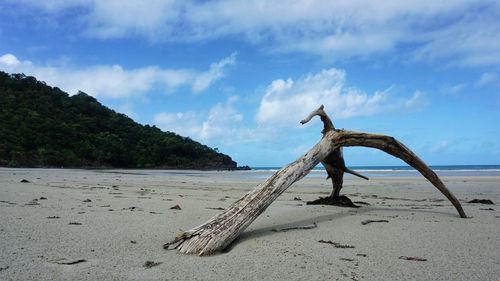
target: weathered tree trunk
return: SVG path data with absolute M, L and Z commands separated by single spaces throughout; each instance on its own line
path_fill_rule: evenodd
M 340 130 L 334 130 L 332 124 L 332 129 L 324 131 L 324 135 L 320 142 L 299 159 L 278 171 L 264 182 L 235 202 L 225 211 L 199 226 L 187 231 L 178 234 L 174 241 L 165 244 L 164 248 L 168 249 L 171 245 L 182 253 L 204 255 L 211 254 L 222 250 L 227 246 L 251 223 L 280 195 L 295 182 L 307 175 L 316 165 L 336 149 L 346 146 L 360 146 L 377 148 L 401 159 L 416 169 L 450 200 L 462 218 L 466 216 L 459 202 L 433 171 L 408 148 L 393 138 L 388 136 Z
M 313 201 L 307 202 L 307 204 L 332 205 L 344 207 L 357 207 L 347 196 L 340 196 L 340 192 L 343 187 L 343 177 L 345 172 L 352 174 L 367 180 L 368 178 L 346 167 L 343 155 L 343 147 L 338 147 L 326 156 L 321 162 L 324 167 L 328 175 L 327 179 L 330 178 L 332 182 L 332 194 L 328 197 L 321 197 L 318 199 Z M 333 123 L 324 110 L 323 104 L 319 108 L 310 113 L 308 117 L 300 121 L 301 124 L 306 124 L 315 116 L 319 116 L 324 125 L 322 132 L 323 136 L 328 132 L 335 130 Z

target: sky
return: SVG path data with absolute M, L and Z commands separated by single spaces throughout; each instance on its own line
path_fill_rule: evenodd
M 322 104 L 338 128 L 390 135 L 404 143 L 430 165 L 457 165 L 500 164 L 500 2 L 476 0 L 361 1 L 355 0 L 322 1 L 310 0 L 299 1 L 171 0 L 106 0 L 0 0 L 0 70 L 10 73 L 25 73 L 74 95 L 80 90 L 95 97 L 103 104 L 143 124 L 148 124 L 189 137 L 229 155 L 239 164 L 257 167 L 282 166 L 297 159 L 321 139 L 322 123 L 317 119 L 303 126 L 298 122 Z M 344 148 L 345 159 L 348 166 L 385 165 L 403 165 L 402 161 L 370 148 Z

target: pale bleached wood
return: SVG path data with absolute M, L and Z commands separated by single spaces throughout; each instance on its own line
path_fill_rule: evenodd
M 264 182 L 235 202 L 224 212 L 214 217 L 205 223 L 188 231 L 179 234 L 173 242 L 166 244 L 166 247 L 172 245 L 182 253 L 205 255 L 220 251 L 226 247 L 276 199 L 280 195 L 291 185 L 305 176 L 331 151 L 331 142 L 324 138 L 307 153 L 294 162 L 278 171 Z
M 189 254 L 208 255 L 222 250 L 226 247 L 250 224 L 279 196 L 291 185 L 305 176 L 321 161 L 334 150 L 344 146 L 359 146 L 376 148 L 401 159 L 417 170 L 451 201 L 462 218 L 466 216 L 459 202 L 434 172 L 408 148 L 394 138 L 389 136 L 331 129 L 325 132 L 320 142 L 299 159 L 279 170 L 264 182 L 235 202 L 225 211 L 199 226 L 181 233 L 171 242 L 164 245 L 165 248 L 172 247 L 182 253 Z

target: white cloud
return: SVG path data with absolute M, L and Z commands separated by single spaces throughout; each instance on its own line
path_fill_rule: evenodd
M 424 105 L 424 98 L 422 92 L 416 91 L 411 97 L 404 99 L 392 98 L 389 94 L 391 87 L 383 91 L 378 91 L 370 95 L 358 89 L 351 87 L 346 87 L 346 73 L 342 70 L 333 68 L 325 69 L 318 73 L 309 75 L 295 81 L 290 78 L 286 80 L 279 79 L 274 81 L 268 86 L 260 104 L 256 117 L 257 123 L 264 124 L 297 125 L 299 121 L 320 105 L 324 105 L 334 118 L 349 118 L 359 116 L 369 116 L 377 113 L 415 108 Z
M 455 140 L 442 140 L 438 142 L 433 144 L 429 149 L 430 152 L 435 153 L 442 153 L 449 150 L 454 146 L 458 144 L 459 142 Z
M 127 102 L 127 103 L 120 104 L 116 106 L 116 110 L 119 112 L 124 114 L 133 119 L 137 118 L 138 117 L 135 111 L 134 110 L 134 104 L 132 103 Z
M 491 84 L 495 85 L 500 86 L 500 75 L 496 74 L 498 73 L 485 72 L 487 73 L 483 73 L 479 79 L 475 84 L 477 87 L 481 87 L 486 85 Z
M 113 0 L 106 1 L 92 0 L 88 1 L 76 0 L 60 1 L 15 0 L 13 5 L 28 4 L 47 13 L 50 18 L 77 8 L 85 14 L 79 16 L 74 25 L 83 35 L 104 39 L 110 38 L 145 37 L 152 41 L 188 41 L 209 40 L 224 37 L 238 37 L 269 50 L 280 52 L 300 52 L 311 53 L 335 59 L 341 59 L 387 53 L 400 49 L 412 59 L 427 61 L 445 61 L 452 65 L 473 66 L 500 65 L 500 41 L 496 39 L 500 31 L 499 17 L 500 5 L 498 1 L 480 0 L 437 1 L 433 0 L 407 1 L 392 0 L 380 1 L 347 0 L 331 1 L 312 0 L 287 2 L 263 0 L 253 1 L 223 0 L 208 1 L 182 0 L 125 1 Z
M 10 54 L 7 54 L 0 56 L 0 65 L 4 65 L 8 67 L 14 67 L 20 64 L 20 62 L 14 55 Z
M 201 139 L 208 139 L 222 137 L 226 135 L 231 135 L 231 132 L 235 126 L 241 126 L 243 119 L 243 115 L 238 112 L 234 107 L 234 103 L 237 99 L 233 97 L 224 103 L 219 103 L 214 106 L 210 110 L 207 120 L 203 122 L 200 134 Z
M 163 34 L 172 32 L 171 27 L 178 16 L 180 16 L 182 5 L 177 1 L 173 1 L 169 0 L 165 1 L 159 0 L 146 1 L 138 0 L 129 0 L 125 1 L 119 0 L 109 0 L 103 1 L 95 0 L 92 5 L 91 9 L 85 20 L 87 24 L 86 34 L 94 37 L 103 38 L 121 38 L 129 36 L 130 34 L 141 35 L 145 35 L 154 40 L 155 37 L 161 38 Z
M 463 91 L 466 87 L 467 85 L 464 83 L 458 83 L 460 84 L 450 85 L 445 85 L 441 87 L 441 92 L 446 95 L 454 95 L 458 94 Z
M 120 65 L 99 65 L 82 68 L 75 68 L 64 65 L 54 66 L 48 66 L 36 65 L 29 61 L 20 61 L 12 54 L 6 54 L 0 57 L 0 69 L 11 73 L 20 72 L 34 76 L 52 86 L 56 86 L 66 91 L 70 94 L 75 94 L 80 90 L 97 97 L 119 98 L 143 94 L 156 88 L 169 93 L 180 87 L 185 86 L 191 87 L 193 92 L 202 92 L 224 76 L 224 72 L 228 66 L 234 64 L 236 59 L 234 54 L 211 65 L 209 70 L 205 72 L 189 69 L 167 69 L 156 66 L 149 66 L 132 69 L 126 69 Z
M 424 32 L 420 35 L 423 43 L 413 54 L 416 60 L 434 61 L 447 61 L 447 64 L 453 66 L 469 66 L 474 67 L 479 66 L 500 65 L 500 41 L 496 39 L 500 33 L 500 7 L 497 2 L 489 7 L 468 7 L 469 13 L 465 12 L 458 20 L 449 22 L 443 22 L 444 27 L 431 29 Z
M 192 88 L 194 92 L 199 92 L 204 90 L 210 86 L 213 82 L 224 77 L 224 71 L 227 67 L 235 64 L 236 60 L 236 53 L 232 53 L 229 57 L 225 58 L 220 61 L 216 63 L 211 64 L 209 70 L 197 76 L 193 83 Z
M 389 111 L 397 109 L 398 110 L 417 110 L 427 106 L 428 102 L 426 98 L 424 93 L 418 90 L 413 93 L 413 94 L 409 99 L 405 100 L 403 104 L 405 106 L 401 107 L 400 106 L 399 102 L 394 102 L 393 104 L 385 106 L 387 107 L 385 108 Z
M 189 111 L 187 112 L 182 112 L 172 113 L 162 112 L 155 115 L 153 120 L 154 124 L 164 130 L 174 132 L 181 135 L 190 137 L 194 138 L 198 137 L 201 130 L 201 126 L 198 119 L 201 117 L 193 111 Z
M 242 113 L 236 109 L 236 105 L 238 98 L 234 96 L 223 102 L 215 104 L 207 113 L 195 113 L 194 111 L 180 112 L 175 113 L 163 112 L 156 114 L 153 121 L 155 125 L 164 130 L 170 131 L 202 141 L 205 143 L 224 144 L 229 144 L 249 142 L 253 142 L 272 135 L 271 129 L 258 127 L 254 128 L 245 127 L 244 117 Z

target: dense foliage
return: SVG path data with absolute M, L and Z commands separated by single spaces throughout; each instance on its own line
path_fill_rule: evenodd
M 170 132 L 163 132 L 154 126 L 140 125 L 125 115 L 117 113 L 100 104 L 96 99 L 82 92 L 71 96 L 56 87 L 51 87 L 31 77 L 20 74 L 8 74 L 0 71 L 0 165 L 16 167 L 22 166 L 47 167 L 109 167 L 144 168 L 185 168 L 208 169 L 235 169 L 236 164 L 231 158 L 195 141 Z

